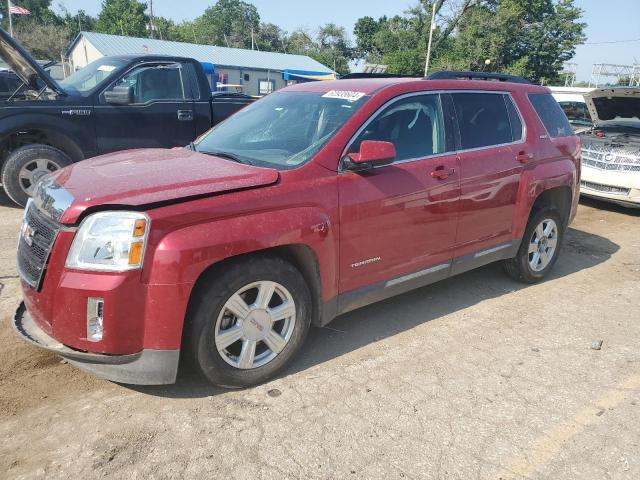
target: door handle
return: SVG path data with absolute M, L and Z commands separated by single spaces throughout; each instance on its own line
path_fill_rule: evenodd
M 193 120 L 193 111 L 191 110 L 178 110 L 177 113 L 177 117 L 179 121 L 189 121 Z
M 431 177 L 442 180 L 447 178 L 455 173 L 455 169 L 453 168 L 448 168 L 444 166 L 439 166 L 435 168 L 435 170 L 430 173 Z
M 524 152 L 525 151 L 521 151 L 516 155 L 515 159 L 521 163 L 525 163 L 533 159 L 533 154 Z

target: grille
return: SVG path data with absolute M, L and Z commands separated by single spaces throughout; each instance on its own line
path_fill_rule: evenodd
M 23 226 L 18 245 L 17 262 L 18 270 L 21 277 L 24 281 L 32 287 L 37 289 L 40 285 L 46 266 L 49 254 L 59 230 L 59 225 L 45 217 L 30 201 L 25 214 Z M 31 245 L 29 245 L 25 239 L 25 233 L 28 229 Z
M 609 193 L 628 195 L 631 189 L 626 188 L 607 185 L 591 182 L 585 181 L 581 181 L 581 186 L 594 190 L 602 192 Z
M 582 164 L 603 170 L 626 171 L 640 171 L 640 151 L 628 148 L 623 145 L 602 144 L 592 143 L 590 144 L 586 143 L 582 148 Z

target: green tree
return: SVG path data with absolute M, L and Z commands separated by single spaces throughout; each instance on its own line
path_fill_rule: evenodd
M 307 31 L 300 29 L 292 33 L 287 40 L 287 53 L 307 55 L 341 74 L 350 72 L 349 63 L 353 56 L 353 49 L 347 36 L 345 29 L 334 24 L 330 23 L 319 28 L 315 34 L 312 34 Z
M 79 10 L 74 14 L 72 14 L 61 4 L 62 15 L 61 17 L 67 31 L 67 36 L 71 41 L 77 36 L 80 31 L 93 31 L 96 27 L 96 18 L 89 15 L 83 10 Z
M 258 50 L 277 52 L 285 52 L 286 48 L 286 33 L 278 26 L 272 23 L 260 23 L 259 29 L 254 36 Z
M 99 15 L 95 26 L 97 31 L 104 33 L 140 37 L 146 37 L 148 34 L 147 27 L 149 19 L 145 12 L 147 8 L 146 3 L 142 3 L 135 0 L 103 0 L 102 5 L 102 9 Z
M 435 30 L 432 53 L 432 68 L 483 70 L 487 68 L 484 60 L 491 60 L 490 69 L 523 75 L 537 81 L 553 81 L 558 79 L 563 64 L 574 55 L 576 46 L 584 41 L 584 23 L 579 22 L 582 11 L 574 6 L 573 0 L 435 0 L 421 0 L 418 4 L 401 15 L 390 18 L 383 17 L 376 21 L 368 17 L 359 18 L 355 30 L 358 53 L 370 61 L 388 64 L 391 72 L 418 75 L 423 72 L 427 41 L 430 28 L 430 13 L 435 7 L 438 26 Z
M 35 58 L 39 60 L 51 60 L 60 61 L 62 52 L 64 51 L 68 43 L 68 39 L 67 32 L 64 26 L 50 24 L 36 24 L 29 26 L 20 26 L 13 30 L 16 38 L 31 54 Z
M 255 6 L 249 3 L 239 0 L 218 0 L 216 4 L 206 9 L 202 16 L 198 17 L 194 22 L 195 34 L 199 41 L 208 44 L 241 48 L 251 48 L 252 31 L 255 37 L 259 30 L 260 17 Z

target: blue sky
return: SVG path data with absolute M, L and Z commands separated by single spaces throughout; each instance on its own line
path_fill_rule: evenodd
M 344 26 L 351 35 L 355 21 L 362 16 L 367 15 L 375 17 L 399 13 L 417 2 L 410 0 L 249 0 L 257 7 L 263 21 L 276 23 L 286 30 L 292 31 L 301 26 L 312 28 L 320 24 L 331 22 Z M 583 20 L 588 24 L 586 31 L 589 43 L 636 39 L 640 39 L 640 0 L 576 0 L 575 3 L 585 11 Z M 623 64 L 640 63 L 640 40 L 632 42 L 620 43 L 607 43 L 583 45 L 578 48 L 573 62 L 578 63 L 578 80 L 589 80 L 593 63 L 612 63 Z M 154 0 L 155 13 L 176 20 L 192 19 L 200 15 L 205 8 L 215 2 L 212 0 Z M 60 0 L 72 13 L 81 7 L 91 14 L 97 14 L 100 8 L 101 0 Z M 18 5 L 20 0 L 14 0 Z M 61 3 L 54 0 L 54 4 Z

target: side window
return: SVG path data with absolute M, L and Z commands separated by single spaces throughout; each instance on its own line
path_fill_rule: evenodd
M 560 106 L 550 94 L 540 93 L 530 93 L 528 96 L 530 101 L 544 125 L 547 131 L 552 138 L 573 135 L 573 131 L 565 114 Z
M 521 118 L 517 110 L 513 100 L 510 95 L 505 94 L 504 98 L 507 108 L 511 127 L 512 137 L 512 141 L 516 142 L 521 140 L 523 135 L 523 126 Z
M 397 154 L 397 160 L 415 159 L 445 152 L 445 133 L 443 124 L 440 94 L 426 94 L 418 96 L 411 96 L 395 102 L 384 109 L 374 120 L 369 123 L 350 147 L 349 152 L 358 152 L 362 141 L 366 140 L 391 141 L 395 146 Z
M 134 103 L 144 103 L 156 100 L 182 100 L 186 98 L 185 91 L 189 87 L 184 85 L 181 64 L 171 64 L 169 65 L 146 65 L 138 67 L 129 72 L 122 78 L 116 82 L 115 86 L 123 86 L 132 87 L 134 94 Z
M 453 100 L 459 127 L 461 140 L 461 146 L 463 150 L 504 144 L 513 142 L 512 127 L 504 95 L 493 93 L 451 93 Z

